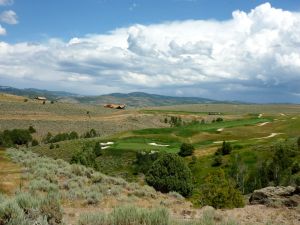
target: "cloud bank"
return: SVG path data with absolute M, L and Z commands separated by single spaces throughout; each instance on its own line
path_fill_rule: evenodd
M 232 13 L 232 19 L 226 21 L 204 20 L 173 21 L 159 24 L 145 25 L 138 24 L 114 30 L 106 34 L 95 34 L 82 37 L 75 37 L 66 42 L 58 39 L 50 39 L 45 43 L 22 43 L 10 44 L 0 41 L 0 82 L 8 85 L 29 86 L 64 90 L 87 94 L 99 94 L 113 92 L 145 91 L 165 94 L 176 95 L 208 97 L 218 99 L 240 100 L 258 102 L 300 102 L 300 13 L 273 8 L 269 3 L 265 3 L 248 12 L 236 11 Z

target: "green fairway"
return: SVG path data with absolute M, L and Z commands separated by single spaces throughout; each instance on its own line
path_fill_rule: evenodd
M 203 124 L 194 124 L 190 125 L 171 128 L 150 129 L 146 129 L 134 131 L 133 130 L 133 134 L 138 135 L 150 135 L 157 134 L 161 135 L 162 140 L 163 139 L 167 139 L 164 137 L 176 136 L 179 138 L 185 138 L 190 137 L 196 134 L 204 131 L 209 132 L 216 132 L 221 128 L 228 128 L 253 125 L 258 123 L 267 122 L 271 121 L 271 119 L 263 118 L 249 118 L 251 119 L 246 119 L 227 121 L 211 123 Z

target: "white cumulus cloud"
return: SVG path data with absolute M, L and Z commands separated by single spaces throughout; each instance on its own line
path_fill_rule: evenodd
M 10 10 L 6 11 L 5 11 L 0 14 L 0 21 L 8 24 L 17 24 L 18 22 L 17 15 L 14 11 Z
M 0 21 L 4 23 L 11 24 L 17 24 L 18 22 L 17 14 L 13 11 L 11 10 L 7 10 L 9 11 L 5 11 L 1 13 L 0 14 Z
M 238 11 L 233 12 L 231 19 L 226 21 L 208 20 L 197 20 L 177 21 L 148 25 L 138 24 L 114 30 L 106 34 L 95 34 L 82 37 L 75 37 L 66 42 L 56 39 L 50 39 L 47 43 L 37 44 L 21 43 L 11 44 L 0 42 L 0 82 L 12 83 L 41 84 L 44 88 L 51 87 L 65 87 L 70 91 L 84 92 L 90 94 L 98 94 L 117 91 L 134 91 L 139 90 L 167 94 L 189 95 L 222 99 L 231 99 L 264 102 L 288 101 L 300 102 L 300 13 L 273 8 L 269 3 L 265 3 L 248 12 Z
M 1 26 L 1 23 L 0 25 L 0 36 L 3 35 L 7 34 L 6 33 L 6 29 Z
M 10 5 L 14 3 L 14 1 L 12 0 L 0 0 L 0 6 L 3 5 Z

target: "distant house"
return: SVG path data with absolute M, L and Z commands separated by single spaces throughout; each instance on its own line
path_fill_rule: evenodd
M 37 96 L 39 97 L 35 97 L 36 100 L 45 101 L 48 99 L 45 97 Z
M 125 109 L 126 107 L 126 105 L 124 104 L 105 104 L 104 106 L 105 108 L 118 109 Z

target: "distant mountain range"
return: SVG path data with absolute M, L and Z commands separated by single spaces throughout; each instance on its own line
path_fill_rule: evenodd
M 133 107 L 163 106 L 171 105 L 188 104 L 213 103 L 221 103 L 223 102 L 205 98 L 195 97 L 174 97 L 161 95 L 151 94 L 140 92 L 134 92 L 126 94 L 122 93 L 114 93 L 105 95 L 93 96 L 83 96 L 67 92 L 59 91 L 53 91 L 43 90 L 31 88 L 21 89 L 10 87 L 4 86 L 0 86 L 0 92 L 32 98 L 39 96 L 43 96 L 50 100 L 56 100 L 61 102 L 95 104 L 104 104 L 108 103 L 123 104 Z

